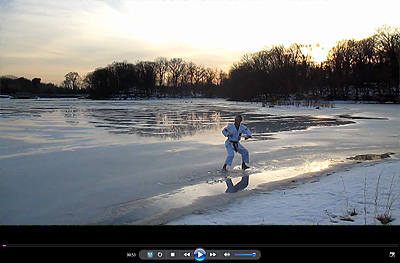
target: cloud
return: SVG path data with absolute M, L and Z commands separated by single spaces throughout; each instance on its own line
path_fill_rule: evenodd
M 328 50 L 333 42 L 345 38 L 361 38 L 373 34 L 373 29 L 385 23 L 395 25 L 393 21 L 398 21 L 397 7 L 399 4 L 394 1 L 371 1 L 367 3 L 356 1 L 269 1 L 158 1 L 88 0 L 48 1 L 28 0 L 0 1 L 0 17 L 1 21 L 0 42 L 0 74 L 5 75 L 10 74 L 31 77 L 41 77 L 44 82 L 60 83 L 68 71 L 76 71 L 83 75 L 95 69 L 116 61 L 127 60 L 134 63 L 138 60 L 154 60 L 158 55 L 170 58 L 177 57 L 207 66 L 223 68 L 229 71 L 229 66 L 244 54 L 257 51 L 268 45 L 282 43 L 286 45 L 295 42 L 310 44 L 319 43 Z M 340 14 L 340 19 L 331 18 Z
M 217 65 L 219 61 L 223 60 L 225 65 L 227 60 L 222 58 L 223 50 L 219 50 L 217 54 L 212 54 L 205 48 L 199 47 L 187 42 L 165 37 L 160 39 L 146 38 L 142 17 L 137 20 L 121 1 L 67 1 L 68 5 L 63 1 L 12 1 L 2 14 L 3 22 L 1 36 L 1 60 L 0 69 L 3 75 L 12 74 L 31 78 L 40 76 L 44 82 L 52 82 L 59 84 L 63 79 L 64 75 L 70 71 L 77 71 L 82 75 L 113 62 L 127 60 L 134 63 L 139 60 L 154 60 L 157 56 L 179 57 L 209 66 Z M 166 31 L 161 28 L 152 33 Z M 151 24 L 151 28 L 158 25 Z

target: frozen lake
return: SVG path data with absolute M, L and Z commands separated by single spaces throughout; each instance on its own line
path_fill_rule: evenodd
M 230 102 L 212 99 L 178 100 L 125 101 L 45 100 L 0 100 L 0 224 L 152 224 L 165 223 L 203 208 L 228 203 L 233 199 L 260 191 L 265 183 L 295 177 L 306 173 L 317 172 L 344 161 L 349 157 L 359 154 L 392 152 L 399 154 L 400 105 L 346 104 L 336 104 L 334 108 L 304 108 L 286 107 L 264 108 L 259 104 Z M 243 123 L 254 133 L 254 138 L 242 143 L 250 152 L 250 169 L 244 172 L 239 169 L 240 156 L 235 155 L 234 164 L 226 174 L 219 173 L 227 154 L 221 129 L 238 114 L 245 116 Z M 246 182 L 244 191 L 240 191 L 240 182 Z

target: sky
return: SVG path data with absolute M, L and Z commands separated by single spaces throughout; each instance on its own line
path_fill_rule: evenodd
M 0 76 L 11 75 L 30 79 L 40 77 L 42 82 L 60 84 L 68 72 L 74 71 L 83 76 L 99 67 L 103 67 L 115 61 L 127 61 L 133 63 L 141 60 L 153 61 L 158 57 L 179 58 L 209 67 L 217 67 L 228 72 L 231 65 L 247 53 L 259 51 L 265 47 L 280 44 L 288 46 L 292 43 L 311 44 L 315 61 L 325 61 L 327 51 L 334 46 L 335 42 L 344 39 L 361 39 L 373 35 L 376 28 L 386 24 L 393 26 L 400 26 L 400 1 L 396 0 L 230 0 L 70 0 L 0 0 Z

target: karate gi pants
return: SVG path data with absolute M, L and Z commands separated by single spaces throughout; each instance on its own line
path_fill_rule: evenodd
M 232 163 L 234 156 L 235 151 L 234 148 L 233 143 L 229 141 L 225 141 L 225 146 L 227 150 L 227 155 L 225 163 L 226 164 L 230 166 L 232 165 Z M 241 154 L 242 158 L 242 162 L 247 163 L 249 163 L 249 154 L 247 150 L 238 142 L 237 145 L 237 152 Z

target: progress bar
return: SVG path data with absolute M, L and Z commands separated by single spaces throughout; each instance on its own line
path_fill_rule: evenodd
M 207 244 L 208 247 L 212 247 L 216 248 L 221 247 L 246 248 L 256 247 L 271 248 L 398 248 L 400 244 L 381 244 L 345 244 L 347 243 L 337 244 L 333 243 L 329 244 L 325 244 L 320 244 L 239 244 L 241 245 L 233 244 Z M 196 246 L 196 244 L 78 244 L 80 243 L 74 244 L 37 244 L 9 243 L 7 244 L 3 244 L 0 246 L 4 248 L 9 247 L 39 247 L 52 248 L 50 247 L 69 248 L 77 247 L 108 248 L 118 247 L 120 248 L 124 247 L 129 248 L 140 248 L 153 247 L 174 248 L 178 247 L 183 248 L 191 248 Z

